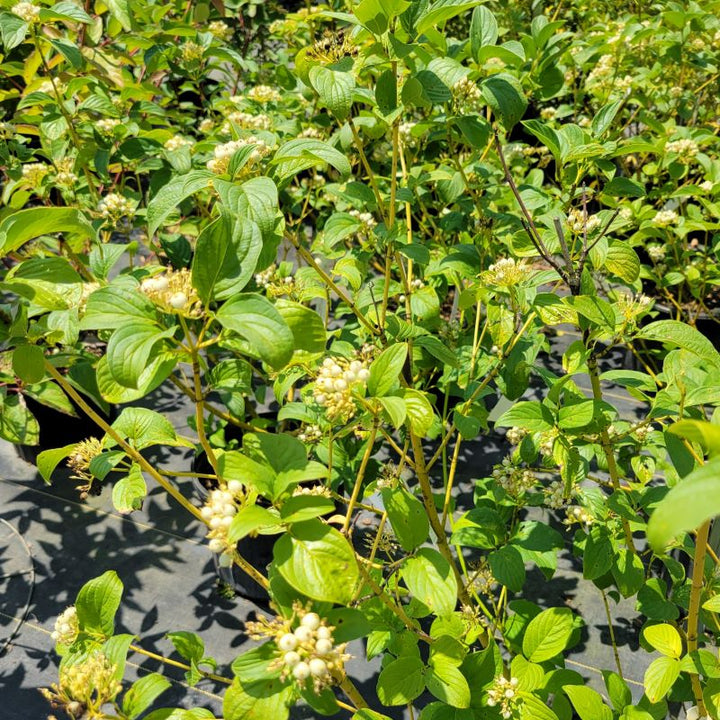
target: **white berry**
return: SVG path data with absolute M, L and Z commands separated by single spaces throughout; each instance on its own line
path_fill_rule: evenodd
M 316 641 L 315 650 L 316 654 L 322 656 L 327 655 L 333 650 L 333 645 L 331 641 L 327 639 L 319 639 Z
M 294 650 L 298 644 L 298 639 L 293 633 L 287 633 L 280 637 L 277 644 L 280 649 L 285 652 Z
M 320 618 L 318 614 L 312 612 L 306 614 L 301 620 L 301 626 L 308 628 L 313 631 L 317 629 L 320 625 Z
M 308 642 L 312 637 L 312 629 L 302 625 L 296 629 L 295 628 L 294 634 L 299 642 Z
M 331 632 L 329 628 L 325 626 L 319 626 L 316 631 L 316 635 L 318 639 L 327 640 L 332 640 L 332 636 Z
M 188 299 L 186 294 L 182 292 L 177 292 L 172 295 L 169 300 L 169 304 L 176 309 L 182 309 L 187 305 Z
M 304 662 L 299 662 L 294 666 L 293 671 L 293 676 L 297 679 L 302 681 L 308 678 L 310 674 L 310 668 L 308 664 Z
M 309 662 L 309 669 L 311 674 L 316 677 L 321 677 L 327 674 L 328 670 L 326 663 L 322 659 L 318 658 L 312 658 Z
M 294 651 L 286 652 L 283 659 L 285 665 L 289 667 L 293 667 L 297 665 L 300 661 L 300 655 Z

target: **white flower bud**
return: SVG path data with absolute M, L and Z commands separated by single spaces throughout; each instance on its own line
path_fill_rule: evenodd
M 290 633 L 286 633 L 280 637 L 277 643 L 280 650 L 287 652 L 290 651 L 295 650 L 298 644 L 298 638 L 294 634 Z
M 293 676 L 298 680 L 302 681 L 308 678 L 310 674 L 310 668 L 308 664 L 304 662 L 299 662 L 294 666 L 293 671 Z

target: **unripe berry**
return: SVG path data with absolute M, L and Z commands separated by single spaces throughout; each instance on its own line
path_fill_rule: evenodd
M 304 662 L 299 662 L 294 666 L 293 671 L 293 676 L 298 680 L 302 681 L 308 678 L 310 674 L 310 668 L 308 664 Z
M 168 280 L 164 275 L 159 277 L 155 278 L 154 282 L 156 290 L 163 291 L 168 288 Z
M 183 309 L 187 305 L 188 299 L 186 294 L 182 292 L 177 292 L 172 295 L 169 300 L 169 304 L 176 309 Z
M 286 633 L 280 637 L 277 643 L 280 650 L 287 652 L 293 650 L 297 647 L 298 643 L 298 638 L 294 634 L 290 633 Z
M 370 375 L 370 371 L 368 369 L 364 368 L 359 371 L 358 372 L 358 379 L 363 382 L 365 382 L 369 379 Z
M 317 629 L 320 625 L 320 616 L 316 613 L 312 612 L 306 614 L 301 620 L 301 626 L 308 628 L 313 631 Z
M 322 677 L 328 673 L 328 669 L 326 663 L 322 659 L 318 658 L 312 658 L 309 662 L 309 669 L 311 674 L 315 677 Z
M 209 546 L 210 550 L 214 552 L 219 553 L 223 551 L 225 546 L 221 540 L 217 538 L 210 539 Z
M 242 483 L 238 480 L 230 480 L 228 483 L 228 490 L 234 495 L 242 493 L 243 487 Z
M 300 655 L 294 651 L 290 651 L 284 654 L 283 660 L 284 664 L 289 667 L 293 667 L 297 665 L 300 661 Z
M 319 626 L 316 631 L 316 637 L 319 639 L 328 640 L 332 640 L 332 636 L 331 632 L 329 628 L 325 626 Z
M 312 629 L 302 625 L 296 629 L 295 628 L 294 634 L 299 642 L 306 642 L 312 639 Z
M 201 510 L 201 516 L 202 516 L 204 520 L 208 521 L 213 517 L 214 513 L 212 508 L 208 506 L 204 506 Z
M 316 654 L 322 656 L 327 655 L 332 652 L 333 646 L 332 642 L 328 639 L 317 639 L 315 646 L 315 650 Z

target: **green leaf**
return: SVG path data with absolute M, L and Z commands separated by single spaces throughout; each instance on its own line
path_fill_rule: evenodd
M 548 608 L 533 618 L 528 625 L 523 640 L 523 655 L 532 662 L 541 663 L 554 657 L 564 650 L 567 646 L 573 631 L 574 623 L 572 612 L 567 608 Z
M 112 428 L 124 439 L 128 439 L 136 449 L 141 450 L 154 445 L 162 445 L 194 447 L 193 443 L 178 436 L 172 423 L 163 415 L 147 408 L 137 407 L 123 408 L 118 418 L 112 423 Z M 109 436 L 106 440 L 106 446 L 111 447 L 116 444 Z
M 640 261 L 635 250 L 628 245 L 622 242 L 617 241 L 611 243 L 608 248 L 604 266 L 612 274 L 630 284 L 634 283 L 638 278 L 640 274 Z
M 36 461 L 36 465 L 39 473 L 46 483 L 50 484 L 52 474 L 60 462 L 71 455 L 76 447 L 78 443 L 73 443 L 62 447 L 43 451 L 38 454 Z
M 301 494 L 288 498 L 283 504 L 280 514 L 282 521 L 289 524 L 300 522 L 333 512 L 335 509 L 335 504 L 333 500 L 327 497 Z
M 114 618 L 119 607 L 123 590 L 123 585 L 115 571 L 107 571 L 102 575 L 86 583 L 79 592 L 75 603 L 80 629 L 88 633 L 100 635 L 106 638 L 112 637 L 114 630 Z
M 613 714 L 611 708 L 604 703 L 600 694 L 591 688 L 585 686 L 571 685 L 567 685 L 562 688 L 569 698 L 581 720 L 613 720 Z
M 424 667 L 423 662 L 417 657 L 408 656 L 399 658 L 391 662 L 381 670 L 377 683 L 377 695 L 383 705 L 388 706 L 404 705 L 411 702 L 416 698 L 420 696 L 425 688 Z
M 112 497 L 113 504 L 117 511 L 122 514 L 127 514 L 133 511 L 141 509 L 144 500 L 147 494 L 147 487 L 140 468 L 137 464 L 133 464 L 127 476 L 116 482 L 113 488 Z
M 382 114 L 386 116 L 393 112 L 397 107 L 398 102 L 396 74 L 389 68 L 377 78 L 375 92 L 375 96 L 378 108 Z
M 647 534 L 649 543 L 657 553 L 662 553 L 666 545 L 680 534 L 697 529 L 704 522 L 720 514 L 720 457 L 716 457 L 694 470 L 671 489 L 656 506 L 649 520 Z
M 243 684 L 237 676 L 225 693 L 223 700 L 223 716 L 224 720 L 279 720 L 287 720 L 289 713 L 288 707 L 292 696 L 292 685 L 283 683 L 277 678 L 265 679 Z
M 430 528 L 428 519 L 422 503 L 401 486 L 391 489 L 387 488 L 382 490 L 383 505 L 386 511 L 395 536 L 403 549 L 407 552 L 411 552 L 427 540 Z
M 51 8 L 47 8 L 40 10 L 39 19 L 44 22 L 57 20 L 73 22 L 79 22 L 87 24 L 92 23 L 92 19 L 81 7 L 70 0 L 63 0 L 60 2 L 54 3 Z
M 285 181 L 302 171 L 319 165 L 330 164 L 344 177 L 348 176 L 351 171 L 351 167 L 346 156 L 325 142 L 313 139 L 297 138 L 282 145 L 275 153 L 272 162 L 276 167 L 276 173 L 279 181 Z
M 588 535 L 583 555 L 583 576 L 585 579 L 592 580 L 598 579 L 610 570 L 612 565 L 614 556 L 612 543 L 605 528 L 601 527 L 593 526 Z
M 45 376 L 44 354 L 42 348 L 36 345 L 20 345 L 13 351 L 12 360 L 12 366 L 15 373 L 22 381 L 28 384 L 32 384 L 40 382 Z
M 592 121 L 591 129 L 596 138 L 601 137 L 611 125 L 619 110 L 623 106 L 623 101 L 617 101 L 605 105 L 598 111 Z
M 20 248 L 23 244 L 40 236 L 61 233 L 81 239 L 95 239 L 96 231 L 83 214 L 74 208 L 64 207 L 42 207 L 21 210 L 11 214 L 4 218 L 0 224 L 0 258 Z
M 88 298 L 85 313 L 80 323 L 80 330 L 115 329 L 132 321 L 151 322 L 156 318 L 156 309 L 152 302 L 139 288 L 137 282 L 133 281 L 127 285 L 114 284 L 100 288 L 92 293 Z
M 480 4 L 482 0 L 438 0 L 428 6 L 420 15 L 416 23 L 415 29 L 417 34 L 421 34 L 435 25 L 441 24 L 454 17 Z
M 315 519 L 293 525 L 291 529 L 276 542 L 274 550 L 274 562 L 276 568 L 284 579 L 298 591 L 313 599 L 341 604 L 347 604 L 353 597 L 359 574 L 354 552 L 342 533 Z
M 554 419 L 552 413 L 549 408 L 537 401 L 520 401 L 500 416 L 495 422 L 495 427 L 521 427 L 531 432 L 539 432 L 549 430 L 554 427 Z
M 407 415 L 406 405 L 404 399 L 396 396 L 386 396 L 378 399 L 381 404 L 390 421 L 396 429 L 400 428 L 405 422 Z
M 422 603 L 438 616 L 447 616 L 453 612 L 457 603 L 457 582 L 454 574 L 447 560 L 437 551 L 431 548 L 421 548 L 414 556 L 407 559 L 401 570 L 401 576 L 406 585 L 415 598 Z
M 505 546 L 493 552 L 487 557 L 494 577 L 503 585 L 513 592 L 520 592 L 525 582 L 526 576 L 525 566 L 521 555 L 517 548 L 510 546 Z
M 316 65 L 310 68 L 309 75 L 310 83 L 318 94 L 321 102 L 341 122 L 347 118 L 350 112 L 355 82 L 353 75 L 348 72 L 340 72 L 320 65 Z
M 682 322 L 674 320 L 660 320 L 649 324 L 640 329 L 636 337 L 673 345 L 687 350 L 715 367 L 720 367 L 720 354 L 714 347 L 711 341 L 696 329 Z
M 269 300 L 261 295 L 246 293 L 236 296 L 224 303 L 215 316 L 224 327 L 237 333 L 249 342 L 252 351 L 274 369 L 279 370 L 291 360 L 294 345 L 293 334 L 282 316 Z
M 497 41 L 499 33 L 497 21 L 494 15 L 487 7 L 483 5 L 475 8 L 472 15 L 470 30 L 471 53 L 477 62 L 480 49 L 487 46 L 493 46 Z
M 712 456 L 720 454 L 720 426 L 705 421 L 689 420 L 680 420 L 669 427 L 668 431 L 674 434 L 700 444 L 708 455 Z
M 241 221 L 235 222 L 224 212 L 220 217 L 205 227 L 197 238 L 192 267 L 192 282 L 201 300 L 206 304 L 215 299 L 226 299 L 241 291 L 247 284 L 253 275 L 262 247 L 262 240 L 258 231 L 253 233 L 251 227 Z M 243 227 L 248 227 L 248 232 L 243 232 Z
M 83 67 L 84 63 L 83 57 L 78 47 L 73 43 L 66 40 L 50 40 L 51 43 L 56 50 L 62 54 L 75 70 L 81 69 Z
M 522 700 L 520 708 L 520 720 L 558 720 L 558 715 L 550 709 L 544 701 L 529 693 L 523 692 L 518 694 Z
M 7 395 L 3 387 L 0 391 L 0 437 L 12 443 L 30 445 L 37 445 L 39 441 L 39 434 L 40 430 L 38 422 L 29 410 L 19 394 Z
M 615 556 L 614 562 L 611 570 L 616 585 L 621 594 L 626 598 L 636 594 L 643 585 L 645 580 L 645 569 L 642 561 L 635 552 L 625 549 L 621 549 Z
M 614 309 L 608 302 L 597 297 L 585 295 L 569 297 L 563 298 L 563 302 L 571 307 L 581 316 L 600 328 L 609 332 L 614 332 L 616 323 L 616 317 Z
M 556 131 L 549 126 L 537 120 L 522 121 L 522 125 L 545 145 L 546 145 L 556 158 L 560 158 L 562 154 L 562 147 L 560 137 Z
M 164 692 L 171 687 L 171 682 L 158 673 L 151 673 L 140 678 L 132 684 L 124 696 L 122 705 L 124 713 L 132 720 L 147 710 L 157 698 Z
M 669 691 L 679 676 L 680 672 L 680 662 L 676 659 L 663 656 L 653 661 L 647 669 L 644 676 L 644 682 L 645 692 L 651 703 L 656 703 L 663 699 Z
M 500 119 L 504 128 L 508 131 L 522 118 L 527 107 L 527 102 L 521 85 L 515 77 L 506 73 L 499 73 L 484 80 L 481 87 L 483 95 L 496 117 Z
M 160 330 L 156 325 L 145 322 L 136 322 L 119 327 L 113 334 L 108 342 L 106 356 L 108 369 L 112 377 L 118 384 L 128 388 L 135 389 L 139 388 L 140 380 L 151 360 L 155 359 L 162 349 L 160 343 L 174 334 L 175 328 Z
M 432 425 L 434 420 L 434 414 L 432 406 L 424 393 L 420 391 L 410 388 L 406 388 L 403 392 L 403 396 L 405 403 L 408 422 L 413 432 L 419 436 L 424 436 L 428 431 Z
M 205 170 L 194 170 L 178 177 L 174 177 L 155 194 L 150 201 L 147 208 L 148 236 L 152 237 L 160 226 L 183 200 L 200 191 L 209 187 L 211 178 L 215 177 L 212 172 Z
M 643 635 L 646 641 L 656 650 L 669 657 L 679 659 L 682 654 L 682 640 L 677 630 L 672 625 L 666 624 L 659 624 L 657 625 L 647 626 L 643 631 Z
M 313 310 L 295 302 L 279 299 L 276 304 L 277 309 L 289 328 L 293 336 L 294 351 L 291 363 L 303 363 L 324 353 L 326 348 L 327 335 L 322 318 Z
M 456 665 L 447 659 L 442 657 L 434 659 L 425 677 L 425 681 L 429 692 L 438 699 L 455 708 L 468 708 L 470 704 L 470 688 L 466 679 Z
M 29 25 L 19 17 L 10 13 L 2 12 L 0 15 L 0 33 L 6 54 L 23 42 L 27 34 Z
M 129 0 L 106 0 L 109 12 L 121 25 L 125 31 L 130 31 L 132 28 L 131 11 L 131 4 Z
M 615 197 L 643 197 L 646 193 L 645 187 L 640 183 L 627 177 L 615 177 L 602 188 L 602 193 L 608 195 Z
M 369 396 L 380 397 L 387 394 L 398 382 L 398 378 L 402 371 L 407 357 L 408 347 L 406 343 L 397 343 L 384 350 L 372 363 L 370 367 L 370 374 L 367 385 Z

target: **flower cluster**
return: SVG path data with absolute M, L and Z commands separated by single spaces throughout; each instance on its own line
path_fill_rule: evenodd
M 316 424 L 310 424 L 304 426 L 298 435 L 298 439 L 306 443 L 318 443 L 322 438 L 323 434 L 321 428 Z
M 404 146 L 412 146 L 416 140 L 412 133 L 413 130 L 417 123 L 411 122 L 405 122 L 400 124 L 398 130 L 400 139 Z
M 646 441 L 651 432 L 655 430 L 654 426 L 651 423 L 646 425 L 641 425 L 637 427 L 633 430 L 634 435 L 638 442 L 643 443 Z
M 584 212 L 579 209 L 572 209 L 568 215 L 568 225 L 571 231 L 576 234 L 583 234 L 586 230 L 588 235 L 592 235 L 595 231 L 599 230 L 602 223 L 600 219 L 597 215 L 590 215 L 585 218 Z
M 93 708 L 92 717 L 101 717 L 100 708 L 105 704 L 112 701 L 122 689 L 121 683 L 115 679 L 117 667 L 103 652 L 95 652 L 72 664 L 60 665 L 59 682 L 41 690 L 42 694 L 50 703 L 53 708 L 62 708 L 72 718 L 83 718 L 88 708 Z
M 370 375 L 366 365 L 363 361 L 359 360 L 348 361 L 343 358 L 326 358 L 321 367 L 314 387 L 313 394 L 315 402 L 325 408 L 328 418 L 339 418 L 345 420 L 349 419 L 355 412 L 355 406 L 352 396 L 353 388 L 365 385 Z
M 533 488 L 537 481 L 536 477 L 532 470 L 525 468 L 517 467 L 513 462 L 511 458 L 507 457 L 503 459 L 502 464 L 495 466 L 492 472 L 492 476 L 505 491 L 510 495 L 514 497 L 518 497 Z
M 578 505 L 567 507 L 566 514 L 567 512 L 567 517 L 563 524 L 570 525 L 574 523 L 578 523 L 586 527 L 588 527 L 594 523 L 595 519 L 593 515 L 585 508 Z
M 30 2 L 18 2 L 11 9 L 12 13 L 27 23 L 33 23 L 37 21 L 41 8 Z
M 114 129 L 122 124 L 122 120 L 115 118 L 102 118 L 97 120 L 94 125 L 100 134 L 108 136 L 112 136 L 114 132 Z
M 358 239 L 362 241 L 370 238 L 377 224 L 373 216 L 370 212 L 364 212 L 356 209 L 352 209 L 347 212 L 360 223 L 360 226 L 356 232 Z
M 525 428 L 517 427 L 510 427 L 506 433 L 506 440 L 512 445 L 519 445 L 526 436 L 527 436 L 528 432 Z
M 665 259 L 666 255 L 666 248 L 664 245 L 656 244 L 651 244 L 646 249 L 647 253 L 651 260 L 656 263 L 661 262 Z
M 485 104 L 481 90 L 475 82 L 464 76 L 457 81 L 451 89 L 454 104 L 459 114 L 471 114 L 480 112 Z
M 332 492 L 327 486 L 320 484 L 309 486 L 297 486 L 293 491 L 293 496 L 308 496 L 332 498 Z
M 281 618 L 268 619 L 264 618 L 246 623 L 250 637 L 257 640 L 267 637 L 272 639 L 277 649 L 277 657 L 270 666 L 282 670 L 281 679 L 291 678 L 302 688 L 307 688 L 310 683 L 317 694 L 343 674 L 345 662 L 351 657 L 345 653 L 346 644 L 336 644 L 333 637 L 333 628 L 315 612 L 310 612 L 297 603 L 293 607 L 293 617 L 288 621 Z
M 208 25 L 208 31 L 215 37 L 223 41 L 228 42 L 233 39 L 233 29 L 224 22 L 222 21 L 211 21 Z
M 202 45 L 192 41 L 187 41 L 180 48 L 182 60 L 186 63 L 190 64 L 202 61 L 204 55 L 205 49 Z
M 490 707 L 499 707 L 501 717 L 505 720 L 512 718 L 519 704 L 520 699 L 517 693 L 517 687 L 519 683 L 518 678 L 512 677 L 509 679 L 501 675 L 496 677 L 491 687 L 488 691 L 487 705 Z
M 247 97 L 252 100 L 259 103 L 264 104 L 272 102 L 277 104 L 281 99 L 281 94 L 275 89 L 266 85 L 257 85 L 248 90 Z
M 239 111 L 234 111 L 228 114 L 226 122 L 221 127 L 219 132 L 224 135 L 229 135 L 233 129 L 231 123 L 243 128 L 258 130 L 266 130 L 271 127 L 272 121 L 270 117 L 264 114 L 256 114 Z
M 497 583 L 497 582 L 487 561 L 483 558 L 476 567 L 472 569 L 470 577 L 470 583 L 475 592 L 483 595 L 490 596 Z
M 226 487 L 213 490 L 201 510 L 201 516 L 208 526 L 209 530 L 207 536 L 210 550 L 220 555 L 220 563 L 229 566 L 232 562 L 232 547 L 229 542 L 227 533 L 238 510 L 237 501 L 243 496 L 244 490 L 242 483 L 236 480 L 230 480 Z
M 67 188 L 72 188 L 77 183 L 78 177 L 73 170 L 73 162 L 72 158 L 65 158 L 58 162 L 56 166 L 57 170 L 55 180 L 58 185 Z
M 400 472 L 397 466 L 393 462 L 389 462 L 383 465 L 380 475 L 376 481 L 376 486 L 378 490 L 389 489 L 395 489 L 398 485 L 400 481 Z
M 64 645 L 71 645 L 77 637 L 79 632 L 79 625 L 75 606 L 69 606 L 57 619 L 54 626 L 54 630 L 51 635 L 52 639 L 57 643 Z
M 321 38 L 316 41 L 308 51 L 308 57 L 316 60 L 324 64 L 332 64 L 337 62 L 348 55 L 353 56 L 357 54 L 358 50 L 350 38 L 344 33 L 337 33 L 326 30 Z
M 543 493 L 545 500 L 545 504 L 552 509 L 561 509 L 567 505 L 568 501 L 565 497 L 565 490 L 563 482 L 559 480 L 553 480 L 547 487 L 543 489 Z
M 164 148 L 169 151 L 175 151 L 185 147 L 190 147 L 194 144 L 192 140 L 179 134 L 175 134 L 167 140 L 164 144 Z
M 650 308 L 652 304 L 652 299 L 641 293 L 634 295 L 630 293 L 619 293 L 616 298 L 616 305 L 626 322 L 633 322 L 640 316 L 647 312 Z
M 677 222 L 678 218 L 678 214 L 673 210 L 661 210 L 655 214 L 653 221 L 658 227 L 665 228 Z
M 132 218 L 135 213 L 135 205 L 131 200 L 118 193 L 108 193 L 98 204 L 97 209 L 101 216 L 113 223 L 117 223 L 123 218 Z
M 232 158 L 239 150 L 248 146 L 255 146 L 247 159 L 246 168 L 255 164 L 261 160 L 270 151 L 270 147 L 262 140 L 254 136 L 218 145 L 214 148 L 214 157 L 207 164 L 208 169 L 217 174 L 223 174 L 227 172 Z
M 684 138 L 673 141 L 669 141 L 664 148 L 667 152 L 676 154 L 678 161 L 685 164 L 689 164 L 695 157 L 698 153 L 699 149 L 697 143 L 691 139 Z
M 588 74 L 587 81 L 587 86 L 602 92 L 609 92 L 613 90 L 624 92 L 628 90 L 632 85 L 633 79 L 631 75 L 618 76 L 615 67 L 617 56 L 613 54 L 606 54 L 601 56 L 593 70 Z
M 201 311 L 201 305 L 197 292 L 193 286 L 191 274 L 188 269 L 184 268 L 180 270 L 166 270 L 162 274 L 149 277 L 143 280 L 141 284 L 141 289 L 144 294 L 164 311 L 170 313 L 177 313 L 187 317 L 197 317 Z
M 94 478 L 90 470 L 90 464 L 94 458 L 101 454 L 103 450 L 103 445 L 102 441 L 94 437 L 90 437 L 78 443 L 67 460 L 67 466 L 73 471 L 72 478 L 83 481 L 83 484 L 77 486 L 77 490 L 81 492 L 81 498 L 84 499 L 91 488 Z
M 257 285 L 265 289 L 270 296 L 279 296 L 291 294 L 296 289 L 294 278 L 290 275 L 280 275 L 278 268 L 275 264 L 271 264 L 268 268 L 255 274 L 254 278 Z
M 518 284 L 527 278 L 530 272 L 530 268 L 524 259 L 516 260 L 513 258 L 502 258 L 491 265 L 482 275 L 485 282 L 501 287 L 510 287 Z
M 538 448 L 541 455 L 545 457 L 552 457 L 556 439 L 558 435 L 558 432 L 556 428 L 546 431 L 540 434 L 539 439 L 539 444 Z
M 43 163 L 28 163 L 22 166 L 22 178 L 28 185 L 34 188 L 38 187 L 49 172 L 50 168 L 49 166 Z

